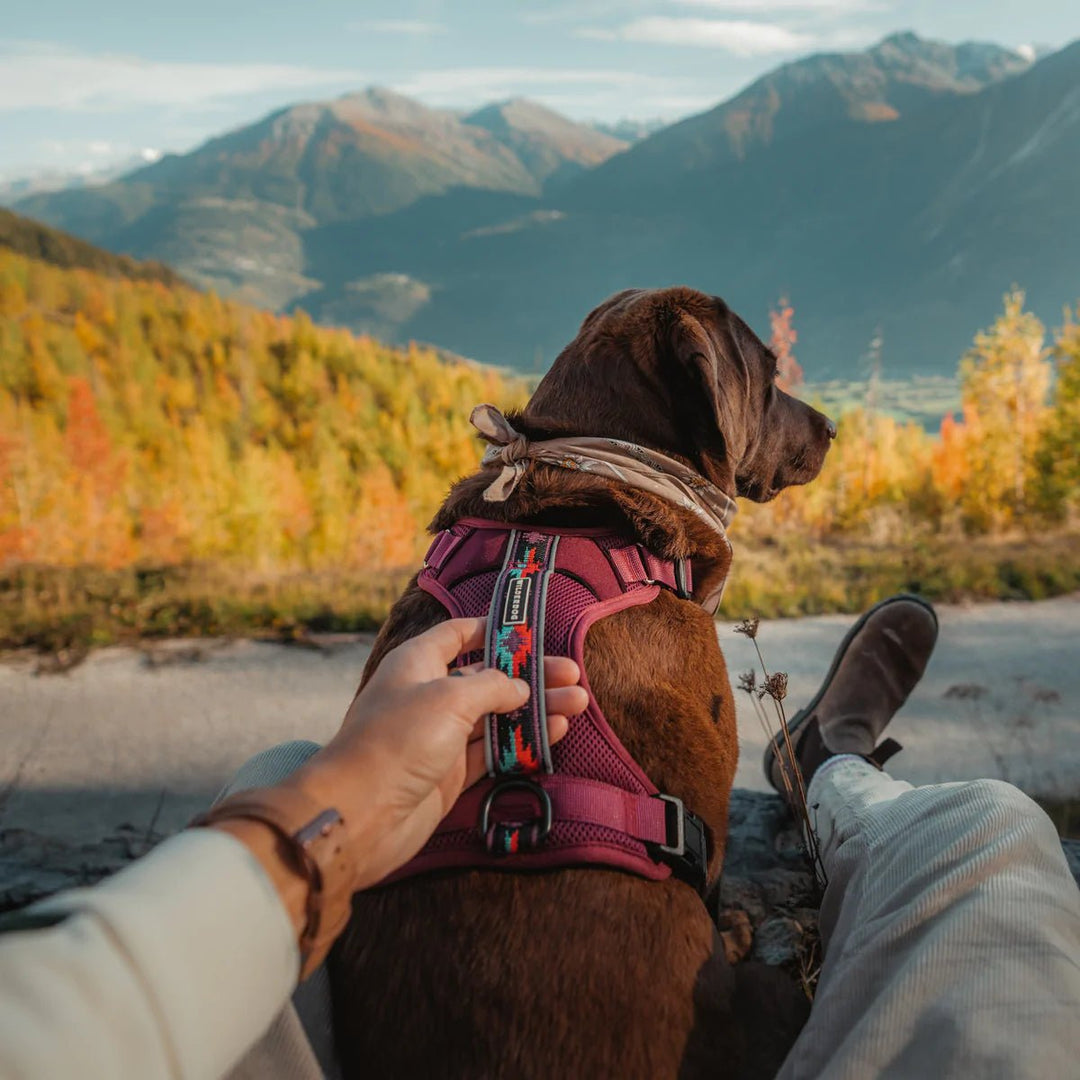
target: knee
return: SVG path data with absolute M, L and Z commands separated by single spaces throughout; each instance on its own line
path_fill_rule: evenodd
M 1047 814 L 1027 795 L 1011 784 L 1001 780 L 981 779 L 957 786 L 955 807 L 960 816 L 968 820 L 972 829 L 981 833 L 991 842 L 1005 842 L 1013 846 L 1049 849 L 1056 856 L 1060 856 L 1060 843 L 1056 829 Z
M 269 786 L 280 782 L 304 764 L 321 748 L 319 744 L 309 740 L 292 740 L 271 747 L 255 755 L 244 763 L 218 796 L 215 802 L 229 795 L 252 788 Z
M 1003 780 L 991 779 L 979 779 L 963 784 L 973 803 L 1003 819 L 1019 823 L 1031 820 L 1045 820 L 1049 823 L 1049 818 L 1036 802 L 1014 785 Z

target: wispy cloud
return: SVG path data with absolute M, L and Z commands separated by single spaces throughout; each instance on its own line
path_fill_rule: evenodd
M 636 19 L 612 29 L 583 27 L 575 31 L 575 36 L 605 40 L 616 40 L 643 43 L 720 49 L 741 57 L 759 56 L 796 51 L 812 46 L 816 40 L 812 35 L 777 24 L 744 20 L 726 20 L 688 17 L 648 16 Z
M 619 87 L 653 88 L 670 85 L 673 80 L 667 77 L 648 75 L 626 70 L 568 68 L 479 66 L 473 67 L 434 69 L 419 73 L 393 85 L 400 92 L 427 98 L 454 96 L 466 92 L 490 94 L 522 87 L 582 85 L 608 85 Z
M 520 95 L 537 98 L 551 107 L 579 115 L 604 114 L 624 108 L 627 100 L 647 101 L 649 110 L 666 115 L 681 114 L 710 103 L 715 97 L 713 92 L 678 76 L 658 76 L 620 69 L 598 68 L 492 67 L 435 68 L 392 83 L 395 91 L 420 98 L 431 105 L 469 106 Z
M 112 178 L 120 168 L 124 171 L 159 160 L 163 153 L 156 148 L 142 147 L 120 140 L 78 138 L 74 139 L 40 139 L 32 146 L 37 163 L 31 167 L 16 167 L 0 170 L 0 184 L 31 179 L 36 187 L 51 189 L 65 186 L 74 177 L 91 180 Z
M 433 21 L 410 19 L 378 19 L 355 22 L 350 24 L 349 28 L 355 30 L 397 35 L 424 37 L 441 35 L 448 32 L 448 27 L 444 24 Z
M 360 72 L 283 64 L 182 62 L 149 60 L 135 56 L 86 53 L 46 43 L 0 43 L 0 112 L 39 108 L 72 111 L 120 111 L 148 105 L 183 106 L 211 106 L 225 100 L 272 90 L 314 88 L 363 82 Z
M 768 14 L 780 12 L 793 12 L 838 15 L 888 10 L 889 5 L 881 0 L 669 0 L 670 4 L 683 7 L 706 8 L 721 12 L 755 14 Z
M 643 9 L 654 5 L 645 0 L 539 0 L 536 7 L 528 8 L 523 5 L 518 18 L 527 25 L 544 25 L 562 23 L 576 23 L 587 18 L 625 17 L 632 13 L 630 9 Z

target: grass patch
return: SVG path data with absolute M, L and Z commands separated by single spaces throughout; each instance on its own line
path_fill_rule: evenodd
M 412 574 L 407 570 L 375 574 L 335 571 L 257 575 L 229 565 L 202 564 L 165 567 L 146 566 L 115 570 L 19 565 L 0 570 L 0 649 L 33 648 L 52 654 L 79 654 L 95 646 L 167 637 L 252 636 L 291 640 L 312 632 L 373 630 L 379 626 Z M 928 539 L 901 545 L 811 542 L 788 538 L 769 543 L 736 537 L 736 556 L 720 618 L 787 617 L 862 610 L 894 592 L 911 591 L 941 602 L 1041 599 L 1080 590 L 1080 536 L 1065 534 L 1035 538 L 997 539 Z
M 837 612 L 855 613 L 896 592 L 913 592 L 935 601 L 947 602 L 1043 599 L 1080 590 L 1080 538 L 1073 534 L 1007 539 L 973 538 L 927 538 L 900 545 L 876 545 L 852 542 L 821 543 L 788 538 L 774 543 L 736 542 L 735 560 L 721 612 L 723 618 L 736 619 L 748 616 L 789 617 Z
M 291 640 L 310 632 L 373 630 L 379 626 L 410 576 L 409 571 L 371 575 L 330 572 L 256 575 L 224 566 L 198 565 L 107 570 L 91 567 L 62 568 L 24 565 L 0 571 L 0 649 L 32 647 L 50 654 L 151 638 L 249 635 Z

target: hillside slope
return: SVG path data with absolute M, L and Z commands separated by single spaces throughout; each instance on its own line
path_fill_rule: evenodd
M 487 131 L 503 145 L 512 150 L 539 185 L 562 182 L 604 162 L 626 148 L 627 142 L 588 126 L 577 124 L 549 109 L 523 98 L 516 98 L 486 106 L 466 116 L 464 124 Z
M 306 229 L 374 218 L 405 208 L 426 197 L 471 190 L 538 198 L 547 178 L 565 178 L 623 149 L 627 143 L 522 100 L 503 103 L 463 118 L 381 88 L 372 88 L 327 102 L 306 103 L 282 109 L 253 124 L 211 140 L 186 155 L 172 155 L 107 185 L 33 196 L 16 204 L 20 212 L 75 232 L 92 242 L 136 256 L 165 258 L 194 282 L 278 309 L 320 285 L 308 275 L 300 236 Z
M 888 123 L 954 96 L 977 92 L 999 80 L 1026 70 L 1031 62 L 1015 52 L 991 44 L 967 43 L 953 46 L 903 33 L 892 35 L 865 52 L 820 54 L 790 62 L 761 78 L 729 100 L 708 111 L 665 128 L 599 168 L 576 185 L 565 201 L 571 206 L 594 205 L 625 208 L 701 186 L 702 179 L 753 157 L 756 153 L 793 137 L 800 138 L 863 124 Z
M 78 238 L 4 209 L 0 208 L 0 248 L 63 268 L 82 268 L 104 275 L 143 281 L 157 281 L 170 287 L 184 284 L 182 279 L 168 267 L 158 262 L 138 262 L 126 256 L 113 254 Z
M 21 562 L 112 567 L 208 562 L 243 573 L 321 570 L 378 572 L 412 564 L 423 546 L 423 527 L 451 482 L 474 466 L 479 452 L 466 418 L 477 401 L 520 401 L 522 384 L 474 364 L 447 359 L 430 349 L 396 350 L 344 331 L 314 327 L 309 318 L 276 316 L 186 288 L 56 268 L 0 248 L 0 568 Z

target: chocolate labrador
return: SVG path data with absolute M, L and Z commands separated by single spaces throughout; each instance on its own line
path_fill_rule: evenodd
M 695 890 L 680 880 L 651 881 L 612 869 L 576 868 L 528 874 L 460 870 L 418 877 L 356 896 L 352 920 L 330 959 L 336 1038 L 345 1076 L 582 1077 L 737 1076 L 777 1068 L 784 1049 L 782 1032 L 764 1049 L 751 1033 L 780 1020 L 761 1011 L 801 1011 L 791 999 L 763 1005 L 762 994 L 783 993 L 756 983 L 752 965 L 728 966 L 707 908 Z M 529 439 L 597 435 L 624 440 L 682 460 L 725 493 L 760 501 L 817 476 L 835 430 L 828 418 L 776 388 L 776 358 L 723 300 L 686 288 L 621 291 L 591 312 L 512 424 Z M 583 657 L 593 693 L 619 738 L 660 790 L 676 794 L 706 822 L 713 839 L 708 873 L 715 881 L 723 859 L 728 800 L 737 761 L 736 711 L 713 620 L 700 606 L 666 591 L 651 602 L 602 618 L 589 632 Z M 664 559 L 691 559 L 696 597 L 713 591 L 729 570 L 730 547 L 695 515 L 655 495 L 605 478 L 534 463 L 505 503 L 488 502 L 481 495 L 494 475 L 489 467 L 456 483 L 433 522 L 433 532 L 468 516 L 554 527 L 602 526 L 618 529 Z M 445 609 L 414 582 L 390 613 L 373 649 L 365 680 L 389 648 L 447 617 Z

